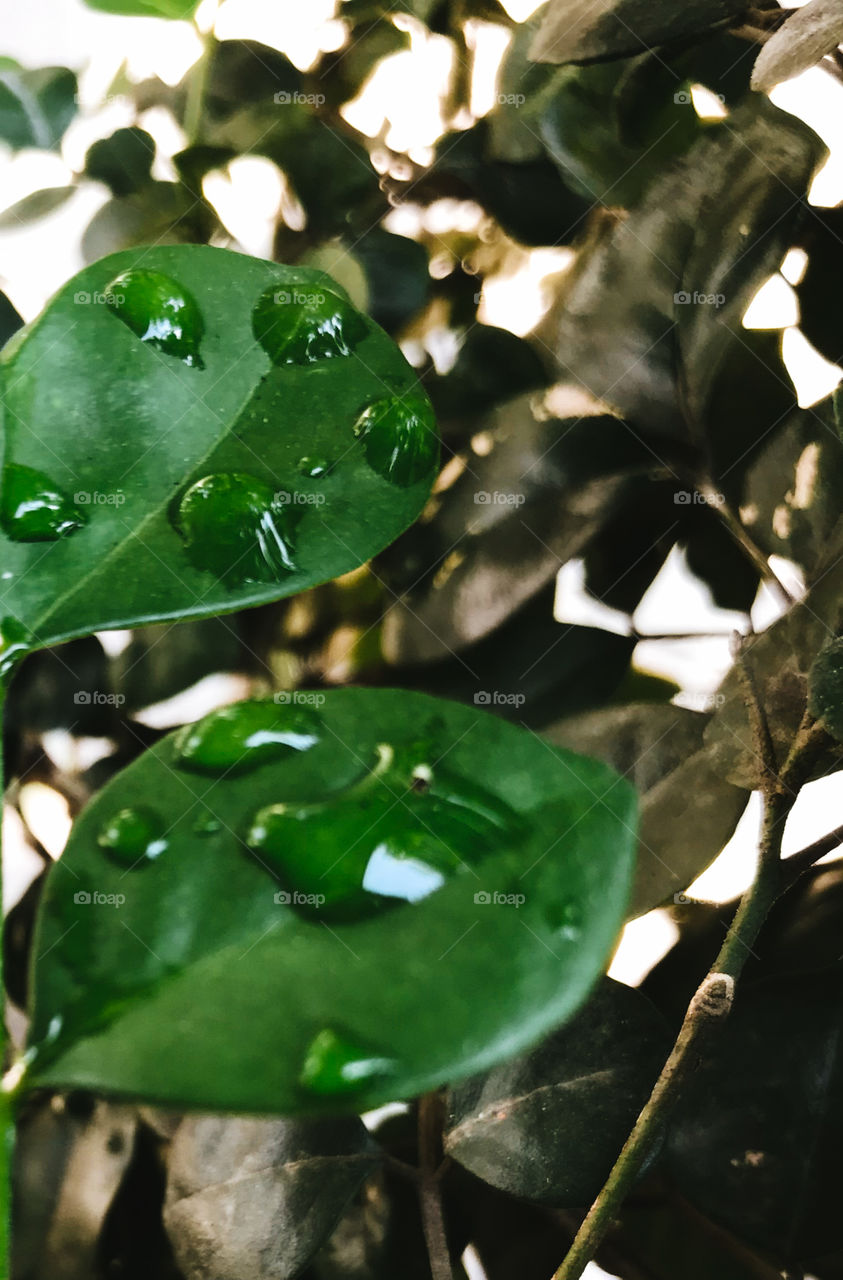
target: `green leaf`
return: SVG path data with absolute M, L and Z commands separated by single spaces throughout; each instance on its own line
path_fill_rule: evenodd
M 564 720 L 545 734 L 554 743 L 601 758 L 633 783 L 641 799 L 640 839 L 635 881 L 629 911 L 631 916 L 639 915 L 681 891 L 715 859 L 731 836 L 748 799 L 747 791 L 724 780 L 715 768 L 716 752 L 702 741 L 710 716 L 675 706 L 646 703 L 606 709 Z
M 88 7 L 108 13 L 126 16 L 146 16 L 170 19 L 190 19 L 198 6 L 200 0 L 84 0 Z
M 811 68 L 827 54 L 834 52 L 843 39 L 843 10 L 838 0 L 810 0 L 803 7 L 787 17 L 780 28 L 772 33 L 760 50 L 752 76 L 752 88 L 759 92 L 769 92 L 779 83 Z
M 75 74 L 66 68 L 50 67 L 33 70 L 23 69 L 10 59 L 2 59 L 0 63 L 0 138 L 15 150 L 30 147 L 52 150 L 57 148 L 66 129 L 77 112 L 77 82 Z
M 89 149 L 85 158 L 85 172 L 88 177 L 105 183 L 116 197 L 125 197 L 138 191 L 149 182 L 155 153 L 155 142 L 149 133 L 137 127 L 119 129 L 108 138 L 97 140 Z
M 843 1230 L 836 1209 L 843 1191 L 841 1080 L 841 1019 L 843 1015 L 843 990 L 839 965 L 826 973 L 784 977 L 757 984 L 738 996 L 734 1010 L 689 1085 L 668 1140 L 669 1172 L 684 1195 L 718 1222 L 788 1265 L 822 1255 L 843 1243 Z
M 206 1280 L 224 1280 L 233 1275 L 296 1276 L 329 1236 L 355 1191 L 377 1165 L 378 1153 L 359 1118 L 294 1121 L 230 1117 L 200 1116 L 183 1119 L 170 1146 L 164 1221 L 178 1264 L 186 1276 L 201 1276 Z
M 605 1181 L 670 1051 L 671 1039 L 667 1025 L 646 998 L 633 989 L 607 978 L 576 1016 L 535 1049 L 463 1084 L 452 1093 L 445 1137 L 446 1153 L 486 1182 L 510 1194 L 566 1208 L 589 1206 Z
M 809 673 L 808 688 L 808 707 L 812 715 L 823 723 L 828 732 L 839 742 L 843 741 L 843 638 L 835 638 L 827 643 L 819 653 Z
M 135 252 L 116 255 L 80 273 L 57 294 L 40 318 L 17 336 L 4 353 L 6 448 L 2 508 L 4 524 L 2 614 L 10 640 L 39 647 L 101 628 L 214 614 L 285 596 L 354 568 L 396 537 L 421 509 L 436 471 L 433 415 L 404 358 L 382 332 L 355 311 L 329 277 L 204 247 L 147 249 L 139 271 Z M 319 479 L 303 474 L 303 457 L 323 456 L 333 467 Z M 354 438 L 363 416 L 374 422 L 371 438 Z M 373 447 L 375 436 L 383 449 L 391 437 L 396 451 L 387 458 Z M 280 362 L 273 366 L 261 341 L 272 348 Z
M 736 17 L 746 10 L 746 0 L 696 0 L 677 6 L 666 0 L 644 3 L 639 0 L 569 0 L 551 0 L 542 12 L 542 21 L 529 55 L 536 61 L 553 63 L 582 62 L 618 57 L 639 52 L 702 32 Z
M 86 809 L 46 890 L 38 933 L 30 1081 L 83 1087 L 199 1107 L 259 1112 L 363 1109 L 478 1072 L 528 1046 L 575 1013 L 604 964 L 623 914 L 635 837 L 635 794 L 603 765 L 553 749 L 532 735 L 478 711 L 417 694 L 343 689 L 310 699 L 239 703 L 161 741 L 110 783 Z M 191 1054 L 173 1051 L 188 1038 Z

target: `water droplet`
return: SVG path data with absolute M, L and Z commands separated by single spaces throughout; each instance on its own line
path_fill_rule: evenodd
M 137 268 L 122 273 L 111 281 L 106 290 L 109 309 L 125 323 L 141 340 L 169 355 L 176 356 L 190 367 L 204 368 L 199 349 L 204 327 L 200 311 L 191 294 L 176 281 L 163 273 Z
M 212 774 L 244 772 L 271 760 L 282 759 L 310 749 L 320 741 L 323 727 L 320 717 L 311 708 L 263 700 L 253 700 L 224 707 L 181 730 L 175 739 L 176 763 L 193 771 Z
M 394 1073 L 397 1065 L 395 1060 L 366 1048 L 339 1032 L 326 1027 L 316 1035 L 306 1050 L 299 1079 L 302 1086 L 312 1093 L 327 1096 L 356 1093 Z
M 20 542 L 47 541 L 56 540 L 84 526 L 86 519 L 70 499 L 41 471 L 25 466 L 10 464 L 4 468 L 2 475 L 2 497 L 0 501 L 0 524 L 9 539 Z
M 307 365 L 326 359 L 348 356 L 367 333 L 367 325 L 364 319 L 347 298 L 335 291 L 337 287 L 326 279 L 272 285 L 261 295 L 252 312 L 252 328 L 255 337 L 275 365 Z
M 207 836 L 215 834 L 221 830 L 223 825 L 219 819 L 209 813 L 201 816 L 195 823 L 193 827 L 194 834 L 201 836 Z
M 513 834 L 516 820 L 512 811 L 463 779 L 435 780 L 431 772 L 409 771 L 406 757 L 397 757 L 384 751 L 376 767 L 342 794 L 314 804 L 283 803 L 266 806 L 257 812 L 246 835 L 246 843 L 257 853 L 292 895 L 292 906 L 305 918 L 358 920 L 398 905 L 418 903 L 467 870 L 469 864 Z M 416 784 L 421 777 L 426 785 L 419 791 Z
M 293 532 L 301 513 L 289 501 L 290 493 L 273 491 L 264 481 L 243 473 L 219 473 L 207 476 L 190 486 L 180 500 L 175 524 L 184 540 L 187 554 L 194 567 L 212 573 L 231 588 L 247 582 L 274 583 L 296 569 L 293 559 Z
M 556 913 L 552 922 L 555 931 L 561 938 L 571 941 L 577 941 L 582 933 L 583 915 L 581 907 L 570 899 L 563 903 L 560 911 Z
M 354 433 L 362 443 L 369 466 L 385 479 L 404 488 L 432 477 L 439 456 L 439 441 L 432 408 L 426 396 L 409 391 L 403 397 L 393 396 L 382 398 L 365 408 L 354 425 Z
M 316 457 L 306 456 L 301 458 L 298 464 L 299 473 L 308 478 L 315 479 L 323 478 L 331 472 L 334 464 L 321 457 Z
M 153 861 L 166 849 L 167 843 L 163 836 L 164 828 L 160 818 L 150 809 L 127 807 L 117 813 L 104 824 L 97 838 L 97 843 L 114 861 L 127 866 L 142 865 L 146 862 Z
M 4 678 L 11 673 L 18 663 L 35 647 L 34 638 L 28 629 L 16 619 L 12 617 L 5 617 L 0 622 L 0 679 Z

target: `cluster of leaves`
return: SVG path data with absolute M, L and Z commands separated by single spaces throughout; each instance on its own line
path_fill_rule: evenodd
M 5 466 L 45 470 L 61 491 L 107 496 L 83 530 L 50 545 L 8 537 L 8 468 L 3 479 L 3 656 L 23 659 L 7 692 L 4 756 L 28 841 L 46 865 L 6 922 L 6 986 L 13 1003 L 30 1009 L 29 1093 L 20 1116 L 15 1273 L 200 1279 L 429 1276 L 414 1182 L 427 1174 L 412 1101 L 386 1120 L 360 1122 L 365 1108 L 441 1088 L 442 1186 L 453 1265 L 471 1243 L 490 1280 L 549 1279 L 654 1083 L 688 998 L 728 926 L 732 910 L 686 903 L 682 892 L 723 848 L 761 774 L 741 686 L 733 671 L 706 714 L 674 706 L 675 687 L 636 668 L 636 610 L 674 547 L 721 608 L 748 613 L 771 554 L 799 564 L 809 593 L 749 647 L 780 756 L 809 707 L 840 738 L 839 666 L 842 450 L 834 402 L 799 408 L 775 331 L 743 328 L 748 303 L 794 248 L 807 258 L 797 290 L 802 332 L 829 361 L 843 358 L 837 309 L 843 221 L 807 198 L 825 151 L 816 135 L 758 91 L 833 52 L 841 32 L 839 6 L 816 0 L 794 14 L 717 0 L 678 6 L 550 1 L 520 25 L 494 0 L 344 0 L 345 41 L 304 73 L 273 47 L 214 38 L 182 84 L 114 82 L 136 121 L 92 145 L 74 185 L 36 193 L 1 216 L 6 227 L 42 217 L 90 181 L 110 192 L 83 237 L 86 267 L 4 351 Z M 727 1028 L 600 1257 L 618 1276 L 749 1278 L 807 1265 L 822 1280 L 842 1274 L 839 1052 L 841 875 L 836 866 L 799 881 L 771 917 Z M 475 867 L 419 903 L 357 919 L 343 888 L 318 929 L 271 890 L 319 894 L 322 880 L 288 882 L 241 852 L 295 802 L 320 849 L 352 848 L 371 830 L 424 867 L 436 839 Z M 450 42 L 453 69 L 441 103 L 446 127 L 427 164 L 356 132 L 342 114 L 383 58 L 407 52 L 410 28 Z M 213 575 L 215 558 L 253 555 L 242 525 L 206 525 L 191 544 L 173 504 L 207 473 L 253 477 L 247 498 L 281 488 L 291 510 L 266 509 L 296 554 L 287 574 Z M 180 284 L 201 310 L 200 364 L 140 345 L 100 297 L 141 263 Z M 287 192 L 270 264 L 220 251 L 238 247 L 205 194 L 203 179 L 250 154 L 277 165 Z M 312 373 L 259 339 L 255 299 L 298 290 L 328 294 L 360 353 Z M 57 148 L 78 107 L 75 76 L 62 68 L 28 69 L 0 64 L 0 137 L 12 147 Z M 477 319 L 484 286 L 544 247 L 571 249 L 543 319 L 524 340 Z M 681 941 L 638 991 L 600 977 L 620 923 L 673 899 Z M 196 728 L 217 763 L 196 766 L 190 734 L 164 735 L 142 713 L 220 671 L 239 675 L 246 721 L 213 717 Z M 440 474 L 429 434 L 402 472 L 378 435 L 350 429 L 385 392 L 411 432 L 433 402 L 445 450 Z M 582 560 L 588 593 L 626 619 L 626 634 L 554 621 L 554 581 L 561 565 Z M 77 823 L 56 869 L 28 825 L 24 790 L 37 781 L 65 794 Z M 511 35 L 491 113 L 471 117 L 472 22 L 505 26 Z M 165 182 L 142 113 L 167 108 L 189 133 Z M 91 768 L 68 775 L 47 750 L 52 729 L 109 742 Z M 165 826 L 128 835 L 139 874 L 105 855 L 110 821 L 139 807 Z M 100 0 L 106 11 L 189 18 L 190 0 Z M 283 746 L 241 770 L 253 733 Z M 473 214 L 445 230 L 429 212 L 458 202 Z M 117 657 L 90 632 L 134 627 Z M 116 914 L 85 909 L 94 893 L 127 900 Z M 430 355 L 444 329 L 457 356 L 446 369 Z M 183 1105 L 265 1117 L 180 1116 Z M 702 88 L 720 99 L 716 119 L 697 113 Z M 413 238 L 396 231 L 395 208 L 414 213 Z M 634 879 L 631 789 L 641 814 Z M 476 890 L 511 902 L 494 912 L 474 900 Z M 816 761 L 815 776 L 840 766 L 835 749 Z M 21 323 L 3 298 L 3 339 Z M 103 1101 L 113 1094 L 177 1110 Z M 179 857 L 144 856 L 151 840 Z

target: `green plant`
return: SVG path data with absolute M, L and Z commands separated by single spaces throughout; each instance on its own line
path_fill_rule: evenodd
M 38 842 L 31 787 L 67 795 L 75 818 L 65 852 L 14 905 L 5 930 L 5 987 L 29 1018 L 25 1043 L 6 1044 L 0 1225 L 4 1275 L 236 1280 L 454 1280 L 481 1263 L 488 1280 L 577 1280 L 593 1258 L 620 1277 L 838 1275 L 840 1264 L 840 865 L 813 867 L 843 841 L 839 828 L 783 861 L 783 833 L 803 787 L 841 767 L 840 513 L 843 461 L 835 397 L 800 409 L 775 331 L 745 328 L 747 305 L 794 249 L 801 250 L 800 329 L 822 354 L 838 361 L 839 214 L 807 198 L 826 151 L 815 133 L 761 92 L 819 60 L 835 72 L 840 7 L 816 0 L 795 13 L 716 2 L 685 6 L 548 2 L 520 25 L 497 0 L 338 4 L 343 40 L 304 71 L 270 45 L 216 38 L 181 0 L 88 0 L 106 13 L 193 21 L 203 52 L 179 86 L 119 76 L 110 89 L 133 105 L 131 122 L 90 144 L 80 173 L 0 213 L 0 227 L 39 222 L 94 183 L 109 194 L 82 237 L 86 265 L 27 326 L 3 295 L 0 646 L 8 793 L 31 847 Z M 744 616 L 727 676 L 699 711 L 676 705 L 677 686 L 640 666 L 638 607 L 673 552 L 719 608 Z M 376 65 L 435 34 L 453 58 L 443 95 L 444 131 L 425 164 L 353 129 L 345 111 Z M 59 149 L 79 106 L 74 72 L 5 61 L 0 66 L 0 138 L 11 148 Z M 285 178 L 271 261 L 241 252 L 213 203 L 211 178 L 257 156 Z M 523 339 L 477 318 L 486 284 L 508 277 L 530 247 L 571 249 L 545 314 Z M 763 803 L 757 874 L 740 902 L 706 907 L 685 892 L 728 842 L 753 790 Z M 671 911 L 680 939 L 638 989 L 604 976 L 623 923 L 660 906 Z M 473 41 L 489 22 L 509 37 L 492 110 L 469 125 Z M 238 675 L 240 696 L 159 727 L 149 711 L 221 671 Z M 585 596 L 613 611 L 611 629 L 556 621 L 555 576 L 578 563 Z M 107 745 L 87 770 L 60 767 L 45 735 L 60 728 Z M 187 139 L 162 181 L 150 106 L 173 114 Z M 749 617 L 761 583 L 776 600 L 777 620 L 756 636 Z M 800 567 L 805 595 L 778 576 L 776 555 Z M 720 99 L 715 118 L 701 113 L 701 88 Z M 412 215 L 412 236 L 398 233 L 393 207 Z

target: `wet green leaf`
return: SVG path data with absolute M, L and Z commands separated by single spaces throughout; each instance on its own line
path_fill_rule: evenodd
M 475 1073 L 528 1046 L 574 1013 L 602 968 L 623 914 L 635 837 L 634 793 L 603 765 L 561 751 L 480 711 L 406 692 L 344 690 L 313 699 L 240 703 L 160 742 L 108 785 L 85 811 L 47 888 L 40 919 L 34 1004 L 32 1082 L 72 1084 L 169 1103 L 258 1112 L 362 1109 Z M 132 860 L 140 818 L 156 839 Z M 172 1052 L 188 1036 L 193 1052 Z M 118 818 L 126 849 L 113 833 Z

